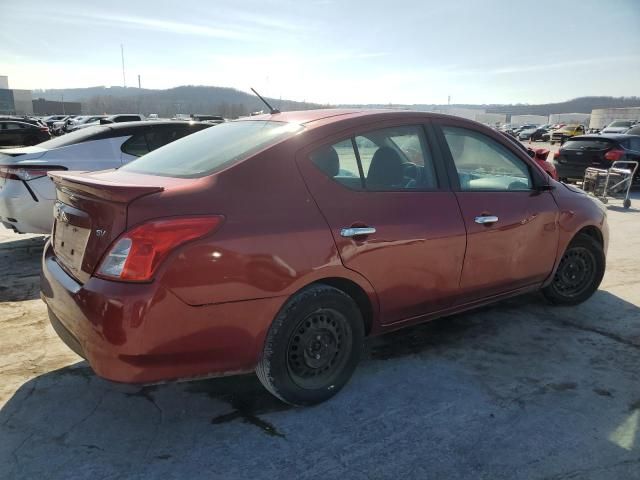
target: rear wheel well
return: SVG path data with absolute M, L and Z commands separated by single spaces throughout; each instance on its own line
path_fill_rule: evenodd
M 364 290 L 356 283 L 348 279 L 337 277 L 332 277 L 330 278 L 324 278 L 313 283 L 318 284 L 323 284 L 331 286 L 342 291 L 351 297 L 355 302 L 361 312 L 364 323 L 365 335 L 368 335 L 371 331 L 373 319 L 373 310 L 370 299 Z
M 578 231 L 574 238 L 580 235 L 585 235 L 590 237 L 596 241 L 601 247 L 604 247 L 603 237 L 601 231 L 597 227 L 593 226 L 587 226 Z

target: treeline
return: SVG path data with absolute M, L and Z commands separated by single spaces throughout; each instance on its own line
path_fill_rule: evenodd
M 92 114 L 130 113 L 157 114 L 162 117 L 170 117 L 177 114 L 210 114 L 221 115 L 227 118 L 234 118 L 247 115 L 252 112 L 266 109 L 265 105 L 254 95 L 231 88 L 200 86 L 183 86 L 165 90 L 158 90 L 116 87 L 93 87 L 82 89 L 66 89 L 33 91 L 34 98 L 44 98 L 50 100 L 81 101 L 83 113 Z M 300 110 L 322 108 L 319 104 L 269 98 L 269 102 L 276 108 L 284 110 Z

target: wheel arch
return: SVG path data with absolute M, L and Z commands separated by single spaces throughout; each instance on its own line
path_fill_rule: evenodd
M 573 236 L 572 241 L 580 235 L 586 235 L 598 242 L 600 246 L 604 248 L 604 238 L 601 230 L 597 227 L 593 225 L 587 225 L 582 228 Z
M 363 288 L 354 281 L 343 277 L 326 277 L 313 282 L 309 285 L 322 284 L 331 286 L 342 291 L 352 298 L 360 310 L 364 322 L 365 334 L 367 336 L 371 333 L 374 321 L 374 305 L 369 296 Z

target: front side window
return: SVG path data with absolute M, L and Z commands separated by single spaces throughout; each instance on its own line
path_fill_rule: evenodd
M 235 162 L 244 160 L 255 153 L 294 135 L 304 129 L 298 124 L 270 121 L 244 120 L 225 123 L 187 136 L 151 152 L 121 168 L 122 170 L 145 174 L 184 178 L 196 178 L 211 174 Z
M 515 191 L 530 190 L 533 186 L 528 166 L 506 147 L 484 134 L 472 130 L 456 127 L 442 127 L 443 132 L 459 177 L 461 190 L 502 191 Z
M 345 174 L 356 178 L 366 190 L 375 191 L 428 190 L 436 189 L 438 185 L 431 155 L 421 126 L 400 126 L 366 132 L 331 146 L 338 156 L 331 154 L 333 164 L 338 163 L 338 168 L 324 169 L 321 163 L 328 164 L 327 157 L 322 154 L 328 147 L 324 147 L 311 154 L 312 161 L 323 172 L 345 186 L 353 189 L 356 182 L 352 180 L 345 180 Z M 341 174 L 331 175 L 326 172 L 337 172 Z M 319 162 L 318 158 L 326 159 Z

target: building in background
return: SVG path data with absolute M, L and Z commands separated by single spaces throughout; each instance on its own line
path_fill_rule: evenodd
M 521 125 L 529 124 L 542 125 L 548 123 L 548 117 L 541 115 L 512 115 L 510 121 L 511 125 L 514 127 L 523 126 Z
M 32 110 L 34 114 L 39 115 L 80 115 L 82 112 L 82 107 L 80 102 L 66 102 L 46 100 L 41 98 L 32 101 Z
M 0 76 L 0 114 L 9 115 L 29 115 L 33 114 L 33 110 L 31 92 L 30 90 L 9 89 L 8 76 Z
M 608 125 L 615 120 L 631 120 L 640 121 L 640 107 L 631 107 L 627 108 L 617 108 L 593 109 L 590 118 L 589 128 L 595 128 L 600 129 Z
M 590 119 L 590 114 L 582 113 L 563 113 L 559 114 L 551 114 L 549 117 L 549 123 L 554 124 L 562 123 L 569 124 L 574 124 L 589 125 Z

